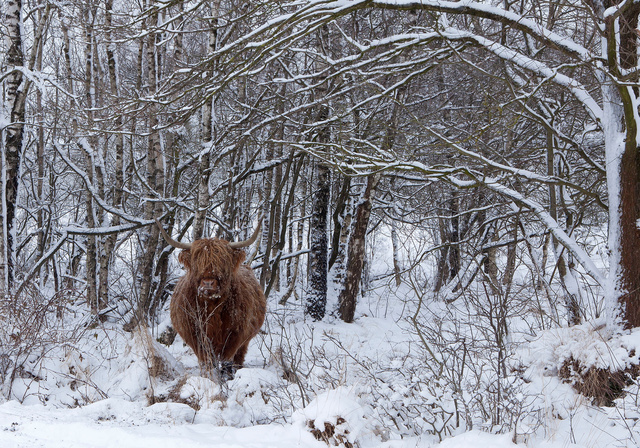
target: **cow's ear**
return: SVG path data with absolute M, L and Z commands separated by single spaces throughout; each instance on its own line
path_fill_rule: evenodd
M 238 269 L 238 268 L 242 263 L 245 259 L 246 255 L 243 249 L 233 249 L 233 254 L 234 270 Z
M 186 269 L 190 269 L 191 267 L 191 254 L 190 250 L 182 250 L 178 256 L 178 260 Z

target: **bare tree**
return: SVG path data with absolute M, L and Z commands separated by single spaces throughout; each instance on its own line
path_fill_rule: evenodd
M 316 164 L 316 185 L 313 200 L 312 218 L 310 228 L 309 283 L 309 289 L 306 301 L 306 313 L 315 320 L 320 320 L 324 317 L 326 310 L 328 279 L 328 216 L 329 212 L 331 172 L 327 164 L 321 162 Z M 326 122 L 329 117 L 329 104 L 324 100 L 329 90 L 325 76 L 319 79 L 316 88 L 316 98 L 319 99 L 315 121 L 321 123 Z M 331 139 L 331 132 L 328 124 L 321 124 L 315 136 L 315 140 L 323 152 L 325 146 L 329 144 Z M 318 45 L 322 52 L 326 54 L 329 43 L 329 33 L 328 26 L 324 25 L 320 30 L 318 41 Z M 319 72 L 324 67 L 324 63 L 319 63 Z
M 15 248 L 16 210 L 18 198 L 19 178 L 25 128 L 25 114 L 27 102 L 33 80 L 24 76 L 23 71 L 35 69 L 38 54 L 42 49 L 41 43 L 45 36 L 45 31 L 52 5 L 47 4 L 36 25 L 31 53 L 27 58 L 23 48 L 24 31 L 22 16 L 22 0 L 14 0 L 6 3 L 5 15 L 7 32 L 5 38 L 6 57 L 5 64 L 8 69 L 3 79 L 4 88 L 3 109 L 8 124 L 2 130 L 2 157 L 0 164 L 2 175 L 2 219 L 0 223 L 0 293 L 7 294 L 13 285 L 15 262 L 14 252 Z
M 442 180 L 457 188 L 482 187 L 500 196 L 535 219 L 605 292 L 609 317 L 614 320 L 621 310 L 627 326 L 640 326 L 639 309 L 638 265 L 635 251 L 639 231 L 634 223 L 638 220 L 637 199 L 638 174 L 635 115 L 633 106 L 637 93 L 627 84 L 635 80 L 637 35 L 633 31 L 638 16 L 634 8 L 623 2 L 615 15 L 605 14 L 606 8 L 616 5 L 593 2 L 580 6 L 564 5 L 553 15 L 563 19 L 544 21 L 524 17 L 515 5 L 487 8 L 483 3 L 465 2 L 391 2 L 381 1 L 352 2 L 346 7 L 339 3 L 311 3 L 297 14 L 274 19 L 262 30 L 275 30 L 269 49 L 290 43 L 284 39 L 279 42 L 283 22 L 310 31 L 322 26 L 319 17 L 324 16 L 324 23 L 339 23 L 340 19 L 351 14 L 385 11 L 427 13 L 444 19 L 422 22 L 426 27 L 420 33 L 408 34 L 390 28 L 382 40 L 365 42 L 350 40 L 345 46 L 357 47 L 358 59 L 347 56 L 332 59 L 334 75 L 342 80 L 352 67 L 358 67 L 360 77 L 365 66 L 381 60 L 382 53 L 392 62 L 394 55 L 409 51 L 411 64 L 402 65 L 406 77 L 382 90 L 387 94 L 405 83 L 407 79 L 418 78 L 428 71 L 431 63 L 451 56 L 451 45 L 459 47 L 454 57 L 505 80 L 502 67 L 507 67 L 509 90 L 503 92 L 517 98 L 514 103 L 525 113 L 527 126 L 545 126 L 561 141 L 568 158 L 581 161 L 586 177 L 549 177 L 544 164 L 534 165 L 516 157 L 523 152 L 511 153 L 507 159 L 489 146 L 490 142 L 463 129 L 451 134 L 432 120 L 423 126 L 423 135 L 456 156 L 456 163 L 434 163 L 426 158 L 417 159 L 408 151 L 405 156 L 383 150 L 335 153 L 332 164 L 349 170 L 357 167 L 359 173 L 390 170 L 418 173 L 426 180 Z M 596 170 L 607 159 L 608 200 L 611 258 L 608 272 L 601 271 L 580 242 L 551 216 L 548 205 L 539 194 L 548 184 L 562 185 L 572 199 L 579 193 L 597 205 L 602 205 L 590 190 L 589 170 Z M 574 112 L 585 124 L 581 135 L 569 129 L 566 121 L 545 123 L 529 104 L 551 102 L 550 92 L 563 92 L 562 99 L 578 106 Z M 568 17 L 585 25 L 570 39 L 563 28 Z M 593 129 L 591 143 L 578 139 L 589 129 Z M 567 62 L 580 69 L 570 73 L 563 68 Z M 470 142 L 487 145 L 487 151 L 479 151 Z M 548 4 L 533 3 L 532 7 L 543 10 Z M 372 78 L 383 70 L 379 65 L 371 73 Z M 593 86 L 600 88 L 600 94 L 591 94 Z M 604 29 L 602 41 L 594 38 Z M 489 102 L 487 110 L 493 110 L 496 104 Z M 545 150 L 536 152 L 543 161 Z M 478 107 L 485 107 L 479 100 L 473 98 Z M 340 120 L 341 116 L 337 114 L 328 121 Z M 428 51 L 411 53 L 417 47 Z M 315 120 L 318 127 L 327 120 Z M 604 151 L 598 152 L 598 138 Z M 352 89 L 353 85 L 344 83 L 345 89 Z M 485 54 L 485 60 L 473 59 Z

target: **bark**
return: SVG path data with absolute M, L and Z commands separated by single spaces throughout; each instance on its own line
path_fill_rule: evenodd
M 22 0 L 12 0 L 7 3 L 5 15 L 6 19 L 5 27 L 6 69 L 4 102 L 6 109 L 9 113 L 9 123 L 4 130 L 3 141 L 4 146 L 0 160 L 0 172 L 2 181 L 0 199 L 2 219 L 0 219 L 0 294 L 8 293 L 13 285 L 15 263 L 14 259 L 15 231 L 15 217 L 16 213 L 25 124 L 25 107 L 32 83 L 29 79 L 24 79 L 21 69 L 25 67 L 32 70 L 38 58 L 51 8 L 50 4 L 46 5 L 34 34 L 32 51 L 27 61 L 22 45 Z
M 313 197 L 313 205 L 310 234 L 310 243 L 309 266 L 310 271 L 309 282 L 309 288 L 306 301 L 306 313 L 315 320 L 323 319 L 326 311 L 328 266 L 327 262 L 328 248 L 328 217 L 330 193 L 330 168 L 324 164 L 318 164 L 316 188 Z
M 198 166 L 199 179 L 196 203 L 195 219 L 193 229 L 193 240 L 201 239 L 204 235 L 206 220 L 206 216 L 209 204 L 209 182 L 211 171 L 210 155 L 212 142 L 211 133 L 211 111 L 213 107 L 213 100 L 208 102 L 203 111 L 203 152 L 201 155 Z
M 341 319 L 348 323 L 353 322 L 360 285 L 364 263 L 366 233 L 372 208 L 374 193 L 381 176 L 378 172 L 367 177 L 367 182 L 358 204 L 355 213 L 348 245 L 347 266 L 343 288 L 340 293 L 339 298 L 339 307 L 338 311 Z
M 488 239 L 489 248 L 485 250 L 483 265 L 485 276 L 485 278 L 489 280 L 491 290 L 493 294 L 499 294 L 500 292 L 498 277 L 498 271 L 499 271 L 497 262 L 498 250 L 495 246 L 499 240 L 497 233 L 497 229 L 491 228 L 489 231 L 491 235 Z
M 67 83 L 66 87 L 71 94 L 75 96 L 75 86 L 73 72 L 71 62 L 69 28 L 62 10 L 58 8 L 59 23 L 60 21 L 62 36 L 62 50 Z M 76 241 L 79 237 L 74 235 L 71 240 L 72 250 L 71 258 L 66 271 L 63 276 L 65 279 L 63 283 L 63 288 L 69 290 L 75 290 L 75 282 L 77 278 L 81 263 L 82 253 Z M 78 222 L 78 214 L 79 210 L 77 208 L 74 220 Z
M 273 218 L 270 224 L 270 238 L 274 239 L 279 238 L 273 245 L 271 257 L 279 257 L 271 263 L 270 268 L 272 272 L 269 286 L 278 291 L 280 290 L 279 259 L 284 248 L 285 236 L 285 231 L 287 211 L 283 212 L 282 208 L 284 187 L 290 177 L 288 175 L 294 162 L 292 153 L 290 159 L 287 165 L 287 173 L 283 177 L 282 164 L 278 164 L 274 171 L 274 181 L 273 185 L 278 185 L 278 190 L 275 192 L 271 201 L 271 205 L 273 212 Z M 285 131 L 284 120 L 278 124 L 275 138 L 279 141 L 275 144 L 274 153 L 274 158 L 282 158 L 284 154 L 283 144 L 281 142 L 285 140 Z M 285 100 L 287 93 L 287 87 L 284 83 L 279 93 L 277 104 L 277 114 L 285 115 Z M 302 159 L 296 171 L 296 177 L 292 185 L 291 192 L 288 197 L 290 202 L 293 198 L 298 174 L 302 164 Z M 292 206 L 288 203 L 287 207 Z
M 352 180 L 350 176 L 344 176 L 340 189 L 336 196 L 336 203 L 333 215 L 333 234 L 328 268 L 333 271 L 333 281 L 340 284 L 343 280 L 344 276 L 349 231 L 351 227 L 353 208 L 351 193 L 351 186 Z M 359 139 L 365 139 L 360 130 L 362 123 L 361 110 L 357 107 L 353 107 L 354 138 Z M 351 99 L 351 104 L 355 103 L 355 99 Z
M 143 255 L 140 261 L 141 274 L 140 295 L 138 301 L 138 307 L 135 318 L 137 325 L 145 324 L 153 307 L 154 267 L 154 261 L 159 245 L 159 231 L 158 226 L 153 225 L 144 230 L 141 240 Z M 148 127 L 149 134 L 147 152 L 147 184 L 154 190 L 149 192 L 150 196 L 162 197 L 164 192 L 164 158 L 161 150 L 160 137 L 158 129 L 159 123 L 158 115 L 155 111 L 155 107 L 151 106 L 148 113 Z M 157 37 L 155 33 L 151 32 L 147 35 L 146 52 L 146 58 L 149 92 L 155 94 L 157 82 L 157 67 L 156 63 Z M 161 215 L 162 211 L 162 203 L 158 201 L 147 201 L 145 205 L 145 218 L 151 220 Z M 152 29 L 156 26 L 158 18 L 157 11 L 149 15 L 147 28 Z
M 115 154 L 114 183 L 112 190 L 113 205 L 118 208 L 122 205 L 124 181 L 124 139 L 122 134 L 123 128 L 122 116 L 118 115 L 115 120 L 115 126 L 116 132 L 113 138 L 113 150 Z M 105 39 L 107 43 L 106 49 L 107 61 L 107 67 L 109 79 L 109 89 L 113 103 L 118 100 L 119 94 L 117 79 L 117 70 L 116 61 L 112 46 L 108 43 L 112 41 L 112 16 L 113 0 L 105 0 Z M 99 291 L 98 289 L 99 302 L 103 307 L 107 306 L 109 302 L 109 275 L 110 265 L 119 234 L 115 233 L 106 237 L 103 252 L 100 260 L 99 283 Z M 111 220 L 111 225 L 116 226 L 121 223 L 120 216 L 113 214 Z
M 87 129 L 92 132 L 94 119 L 93 115 L 94 103 L 93 91 L 94 73 L 93 30 L 95 14 L 95 8 L 91 5 L 87 5 L 84 13 L 85 35 L 85 67 L 84 82 Z M 97 278 L 98 262 L 97 237 L 89 234 L 86 238 L 86 260 L 87 302 L 93 313 L 97 313 L 102 307 L 98 300 L 98 287 Z M 79 143 L 85 155 L 86 171 L 90 182 L 94 183 L 97 179 L 95 144 L 95 138 L 89 138 L 85 144 Z M 94 229 L 99 221 L 97 219 L 98 211 L 91 192 L 87 191 L 85 199 L 87 226 Z M 79 136 L 77 141 L 81 141 L 85 137 Z
M 264 289 L 267 279 L 269 279 L 269 290 L 273 287 L 279 291 L 279 275 L 272 275 L 279 270 L 275 258 L 279 258 L 278 249 L 284 248 L 284 240 L 276 240 L 279 236 L 281 227 L 280 220 L 282 205 L 282 193 L 288 176 L 283 177 L 280 163 L 276 169 L 267 173 L 265 177 L 266 190 L 263 195 L 268 199 L 265 203 L 266 220 L 262 238 L 265 245 L 263 265 L 260 278 L 261 287 Z M 267 160 L 279 159 L 282 155 L 282 143 L 270 143 L 268 147 Z M 275 111 L 279 115 L 283 115 L 285 108 L 284 101 L 286 93 L 286 85 L 282 85 L 276 101 Z M 284 141 L 284 122 L 280 122 L 277 127 L 274 137 L 277 141 Z M 289 172 L 294 159 L 292 155 L 287 166 Z
M 309 288 L 306 301 L 306 312 L 313 320 L 321 320 L 325 316 L 326 308 L 328 281 L 328 221 L 329 205 L 331 190 L 330 167 L 320 161 L 317 165 L 317 183 L 313 198 L 311 225 L 310 231 L 309 278 Z M 329 143 L 331 134 L 329 126 L 325 124 L 318 129 L 317 142 L 323 151 L 322 145 Z M 328 25 L 324 24 L 320 29 L 318 47 L 326 54 L 326 47 L 329 43 L 329 32 Z M 329 104 L 323 103 L 318 108 L 316 116 L 316 122 L 323 123 L 329 116 Z M 316 98 L 324 98 L 328 92 L 327 79 L 321 79 L 315 93 Z M 318 62 L 317 67 L 319 74 L 324 67 L 324 63 Z
M 627 134 L 626 145 L 621 159 L 620 180 L 620 248 L 621 288 L 624 292 L 619 299 L 624 308 L 627 327 L 631 328 L 640 326 L 640 258 L 639 254 L 640 245 L 640 158 L 637 138 L 637 125 L 633 111 L 628 111 L 626 127 Z M 632 7 L 629 7 L 620 20 L 620 64 L 623 69 L 637 68 L 638 62 L 638 36 L 636 31 L 638 26 L 638 14 L 640 14 L 640 5 L 636 4 Z M 638 96 L 638 90 L 634 88 L 636 97 Z M 627 89 L 623 85 L 618 89 Z M 633 102 L 628 107 L 633 108 Z
M 351 177 L 345 176 L 342 183 L 339 194 L 337 196 L 335 209 L 333 215 L 333 226 L 332 249 L 328 264 L 328 269 L 333 269 L 335 264 L 335 280 L 339 281 L 344 273 L 344 267 L 348 237 L 348 233 L 350 228 L 352 207 L 349 198 L 351 183 Z
M 574 285 L 576 280 L 571 277 L 572 274 L 567 266 L 566 259 L 563 249 L 555 238 L 551 236 L 551 242 L 557 261 L 557 267 L 564 294 L 563 300 L 567 314 L 567 320 L 570 325 L 577 325 L 581 323 L 581 306 L 575 291 L 567 285 Z M 556 144 L 553 132 L 548 128 L 547 133 L 547 173 L 550 178 L 558 175 L 555 160 L 555 152 Z M 559 218 L 558 205 L 558 191 L 562 197 L 562 192 L 561 188 L 554 184 L 549 184 L 549 214 L 557 223 Z M 570 227 L 568 221 L 566 227 Z
M 396 286 L 400 286 L 402 281 L 401 274 L 402 270 L 401 263 L 399 255 L 399 244 L 397 230 L 397 225 L 395 220 L 391 220 L 391 238 L 393 254 L 394 277 Z
M 15 223 L 16 204 L 18 193 L 19 170 L 21 161 L 23 140 L 26 94 L 23 89 L 19 90 L 23 80 L 22 71 L 16 70 L 9 73 L 6 78 L 5 102 L 10 113 L 10 124 L 5 128 L 3 157 L 1 161 L 3 189 L 1 234 L 0 235 L 0 293 L 8 293 L 13 283 Z M 6 12 L 7 50 L 6 60 L 9 67 L 22 68 L 25 64 L 24 55 L 22 47 L 22 23 L 21 18 L 22 0 L 8 1 Z
M 45 194 L 45 144 L 44 117 L 43 98 L 42 91 L 38 90 L 36 94 L 36 106 L 39 119 L 38 127 L 37 150 L 37 184 L 36 188 L 37 204 L 37 216 L 36 218 L 38 229 L 36 248 L 36 259 L 41 259 L 45 252 L 48 234 L 46 222 L 47 218 L 44 205 L 46 201 Z M 40 286 L 43 287 L 46 282 L 48 271 L 48 264 L 44 264 L 44 272 L 40 272 Z M 42 70 L 42 52 L 40 49 L 38 53 L 36 70 Z
M 519 216 L 516 216 L 511 232 L 510 238 L 511 240 L 507 247 L 507 260 L 502 280 L 502 284 L 506 286 L 507 290 L 504 296 L 508 296 L 508 292 L 511 288 L 516 268 L 518 229 Z
M 621 287 L 624 292 L 619 299 L 624 307 L 627 327 L 632 328 L 640 326 L 640 230 L 638 224 L 640 217 L 640 159 L 637 148 L 626 148 L 622 158 L 621 176 L 621 196 L 620 249 Z
M 231 159 L 229 163 L 230 167 L 228 174 L 229 181 L 227 183 L 226 195 L 222 209 L 222 217 L 224 222 L 231 224 L 239 220 L 239 210 L 243 209 L 240 198 L 241 194 L 237 190 L 237 185 L 234 181 L 244 168 L 242 164 L 242 155 L 244 150 L 246 139 L 242 138 L 236 144 L 235 149 L 231 155 Z M 247 93 L 246 79 L 244 77 L 239 83 L 238 89 L 239 91 L 239 103 L 245 104 Z M 224 229 L 219 226 L 216 236 L 223 237 L 224 233 Z M 263 221 L 263 226 L 267 226 Z
M 296 281 L 299 271 L 300 257 L 296 257 L 292 260 L 287 260 L 287 281 L 289 285 L 288 291 L 283 295 L 279 302 L 280 305 L 285 305 L 292 294 L 296 296 Z M 304 226 L 300 219 L 294 225 L 282 227 L 287 228 L 289 233 L 289 247 L 294 248 L 294 235 L 295 237 L 295 252 L 301 252 L 304 244 Z M 300 189 L 297 193 L 300 197 L 305 198 L 307 195 L 307 183 L 303 182 Z M 306 200 L 304 199 L 299 203 L 299 216 L 304 216 L 306 213 Z M 290 213 L 290 220 L 294 222 L 294 207 L 292 207 Z M 303 166 L 301 159 L 300 165 Z
M 449 266 L 448 279 L 451 280 L 455 279 L 459 272 L 461 263 L 459 246 L 460 238 L 460 219 L 458 215 L 460 210 L 459 201 L 459 193 L 455 190 L 452 194 L 450 201 L 450 208 L 452 215 L 450 219 L 450 224 L 448 237 L 448 241 L 451 245 L 449 251 L 448 268 Z
M 435 286 L 433 291 L 438 292 L 445 285 L 457 277 L 461 263 L 459 245 L 460 238 L 459 225 L 459 193 L 453 190 L 450 195 L 448 212 L 450 217 L 439 220 L 441 243 L 441 247 L 439 256 Z
M 280 261 L 285 247 L 286 237 L 288 229 L 288 220 L 290 216 L 290 212 L 293 208 L 294 200 L 296 197 L 296 190 L 297 184 L 304 161 L 304 157 L 302 155 L 297 164 L 293 169 L 293 175 L 290 175 L 294 162 L 294 152 L 292 152 L 290 158 L 286 171 L 284 175 L 284 179 L 292 179 L 284 209 L 282 213 L 282 225 L 279 226 L 280 232 L 277 238 L 277 243 L 273 245 L 273 251 L 275 255 L 271 263 L 269 281 L 265 290 L 265 296 L 268 297 L 271 290 L 277 288 L 280 269 Z M 282 191 L 286 181 L 282 181 L 276 193 L 276 197 L 279 202 L 282 195 Z M 272 210 L 277 209 L 272 202 Z
M 446 229 L 447 223 L 444 219 L 440 218 L 438 220 L 438 225 L 440 240 L 440 249 L 438 255 L 437 266 L 434 287 L 434 292 L 438 293 L 445 284 L 447 280 L 448 264 L 448 256 L 449 246 L 445 243 L 447 240 L 447 234 Z
M 202 110 L 202 133 L 203 151 L 200 158 L 198 167 L 199 179 L 195 216 L 193 230 L 193 239 L 195 240 L 203 238 L 206 221 L 206 216 L 209 205 L 209 182 L 211 174 L 211 164 L 210 155 L 213 149 L 213 145 L 215 130 L 215 97 L 207 99 Z M 213 54 L 217 48 L 218 32 L 218 27 L 219 1 L 216 1 L 212 7 L 208 46 L 208 53 Z M 212 71 L 206 75 L 212 77 L 216 69 L 216 64 L 214 60 Z
M 622 83 L 612 86 L 608 79 L 604 85 L 605 100 L 605 113 L 610 112 L 609 120 L 617 129 L 609 130 L 608 135 L 613 135 L 617 132 L 625 134 L 624 147 L 617 164 L 608 161 L 607 168 L 619 171 L 607 176 L 610 184 L 617 179 L 619 184 L 610 187 L 610 191 L 619 191 L 619 196 L 612 195 L 610 203 L 610 233 L 612 252 L 613 276 L 616 282 L 615 291 L 621 309 L 625 328 L 640 327 L 640 258 L 638 254 L 640 242 L 640 158 L 637 137 L 637 127 L 634 97 L 638 97 L 638 88 L 629 89 L 627 83 Z M 618 62 L 621 69 L 636 69 L 638 64 L 638 37 L 637 30 L 640 5 L 631 3 L 624 8 L 617 25 L 612 17 L 605 19 L 607 42 L 607 57 L 610 71 L 617 77 L 621 77 Z M 606 150 L 611 154 L 617 157 L 615 144 L 620 144 L 614 140 Z M 626 79 L 630 83 L 637 82 L 639 76 L 635 75 L 632 79 Z M 616 37 L 616 27 L 619 27 L 619 45 Z M 621 122 L 615 123 L 618 118 Z M 608 311 L 614 315 L 613 310 Z

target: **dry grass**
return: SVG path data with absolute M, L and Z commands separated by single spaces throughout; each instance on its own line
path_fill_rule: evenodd
M 354 444 L 349 441 L 347 436 L 349 432 L 347 428 L 340 430 L 337 428 L 347 422 L 342 417 L 338 417 L 335 425 L 329 422 L 324 422 L 324 430 L 315 427 L 314 421 L 308 421 L 307 424 L 311 433 L 317 440 L 325 442 L 329 446 L 343 446 L 346 448 L 354 448 Z
M 584 396 L 591 397 L 595 406 L 614 406 L 614 400 L 625 395 L 625 388 L 633 383 L 640 374 L 640 365 L 632 365 L 622 370 L 613 371 L 608 369 L 584 366 L 581 362 L 573 358 L 566 359 L 559 371 L 559 377 L 564 381 L 572 384 L 575 389 Z

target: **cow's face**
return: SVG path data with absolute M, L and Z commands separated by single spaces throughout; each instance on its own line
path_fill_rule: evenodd
M 244 259 L 245 254 L 242 250 L 230 248 L 228 242 L 220 239 L 203 239 L 194 242 L 190 250 L 183 251 L 179 257 L 179 261 L 188 269 L 188 273 L 197 284 L 198 296 L 202 298 L 215 300 L 227 295 L 229 290 L 234 273 L 238 268 Z

